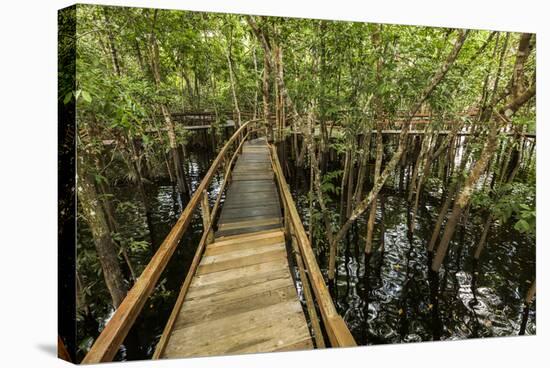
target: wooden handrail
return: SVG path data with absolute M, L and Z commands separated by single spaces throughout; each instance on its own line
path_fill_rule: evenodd
M 237 138 L 255 120 L 244 123 L 231 137 L 220 151 L 203 179 L 191 198 L 181 215 L 144 270 L 113 315 L 82 361 L 85 364 L 111 361 L 115 355 L 157 283 L 160 276 L 174 252 L 190 222 L 194 211 L 199 204 L 203 191 L 207 188 L 229 148 Z
M 289 221 L 293 229 L 304 264 L 308 272 L 307 273 L 320 310 L 323 323 L 331 344 L 333 347 L 356 346 L 356 343 L 347 326 L 342 318 L 337 312 L 318 265 L 310 243 L 287 185 L 278 157 L 275 147 L 270 145 L 270 150 L 273 168 L 279 189 L 280 195 L 287 210 L 288 219 L 284 221 Z

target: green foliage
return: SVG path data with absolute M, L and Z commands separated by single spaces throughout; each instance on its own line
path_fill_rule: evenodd
M 535 186 L 517 182 L 498 186 L 494 191 L 477 191 L 472 195 L 471 204 L 473 209 L 483 209 L 490 212 L 494 218 L 498 220 L 501 224 L 512 223 L 514 228 L 520 232 L 534 235 L 536 230 L 536 215 L 535 192 Z
M 333 182 L 343 175 L 343 170 L 335 170 L 326 173 L 322 178 L 321 183 L 321 191 L 329 195 L 339 195 L 341 188 Z

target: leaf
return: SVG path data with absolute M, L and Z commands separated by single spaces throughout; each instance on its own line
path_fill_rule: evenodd
M 70 101 L 73 95 L 73 92 L 71 91 L 67 93 L 64 98 L 63 102 L 64 104 L 68 104 Z
M 530 226 L 528 222 L 526 220 L 522 219 L 518 220 L 514 226 L 514 230 L 515 229 L 523 233 L 524 232 L 526 232 L 530 230 Z
M 94 174 L 95 181 L 98 183 L 104 182 L 107 183 L 108 181 L 108 179 L 104 176 L 100 174 Z
M 92 98 L 90 94 L 86 91 L 82 91 L 82 96 L 85 101 L 89 103 L 92 101 Z

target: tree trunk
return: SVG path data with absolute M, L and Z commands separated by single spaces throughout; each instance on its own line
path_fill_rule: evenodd
M 124 281 L 118 260 L 116 249 L 110 233 L 103 209 L 94 184 L 93 177 L 87 174 L 84 168 L 85 164 L 81 151 L 79 155 L 78 172 L 78 202 L 81 208 L 87 223 L 90 228 L 106 285 L 112 299 L 114 308 L 117 308 L 125 297 L 127 292 L 127 288 Z
M 353 201 L 353 208 L 355 206 L 362 196 L 363 192 L 364 183 L 365 183 L 368 160 L 370 155 L 370 149 L 371 133 L 365 133 L 363 139 L 363 151 L 360 157 L 359 162 L 359 166 L 355 191 Z
M 471 171 L 455 201 L 451 214 L 445 226 L 443 234 L 432 263 L 432 270 L 436 272 L 439 270 L 447 252 L 449 243 L 454 233 L 457 224 L 464 209 L 467 205 L 474 190 L 474 187 L 482 173 L 484 172 L 488 163 L 496 149 L 497 145 L 497 141 L 498 125 L 495 123 L 490 129 L 487 141 L 482 151 L 478 160 Z
M 228 47 L 226 55 L 228 66 L 232 96 L 237 119 L 235 130 L 239 129 L 241 125 L 241 113 L 237 97 L 236 86 L 234 78 L 234 74 L 232 64 L 232 58 L 231 54 L 232 50 L 232 32 L 230 38 L 228 42 Z
M 479 261 L 480 255 L 485 246 L 487 238 L 490 228 L 492 220 L 492 218 L 491 214 L 489 214 L 484 224 L 482 234 L 478 242 L 474 255 L 474 259 Z
M 524 309 L 522 315 L 522 321 L 520 327 L 519 335 L 524 335 L 527 325 L 529 314 L 530 307 L 534 299 L 536 292 L 536 280 L 533 280 L 533 282 L 528 291 L 525 298 L 524 303 Z
M 164 119 L 169 141 L 169 146 L 171 151 L 178 188 L 179 192 L 184 194 L 188 194 L 187 184 L 185 178 L 185 173 L 183 169 L 183 161 L 180 156 L 177 147 L 177 142 L 175 128 L 171 115 L 167 107 L 164 103 L 160 103 L 160 108 Z M 158 45 L 154 31 L 158 10 L 155 8 L 153 24 L 150 40 L 151 46 L 151 67 L 155 83 L 158 93 L 161 89 L 160 61 Z
M 350 159 L 351 153 L 349 149 L 345 151 L 344 169 L 340 186 L 340 207 L 339 211 L 340 215 L 340 222 L 341 224 L 344 220 L 344 212 L 346 192 L 345 190 L 348 177 L 350 171 L 349 166 L 350 168 Z
M 383 135 L 382 137 L 383 124 L 378 122 L 377 126 L 376 141 L 376 158 L 374 172 L 374 183 L 377 183 L 380 177 L 382 161 L 383 157 Z M 377 194 L 373 195 L 367 225 L 367 233 L 366 238 L 365 253 L 370 254 L 372 250 L 372 243 L 374 227 L 375 220 L 376 216 L 377 202 Z
M 107 29 L 107 35 L 109 43 L 109 47 L 111 54 L 113 66 L 114 71 L 117 76 L 121 76 L 121 70 L 119 61 L 118 57 L 118 53 L 114 43 L 114 36 L 111 30 L 111 26 L 109 20 L 109 13 L 107 7 L 103 7 L 103 13 L 105 21 L 105 25 Z
M 259 91 L 258 74 L 259 74 L 258 70 L 256 50 L 256 49 L 255 45 L 252 50 L 253 56 L 254 72 L 256 83 L 255 82 L 254 94 L 253 109 L 253 113 L 252 120 L 256 120 L 257 119 L 258 107 L 258 89 Z
M 269 141 L 273 141 L 273 130 L 270 124 L 269 119 L 270 112 L 269 101 L 269 73 L 270 73 L 268 60 L 269 56 L 266 54 L 264 54 L 264 68 L 262 81 L 263 111 L 264 126 L 265 126 L 267 136 Z

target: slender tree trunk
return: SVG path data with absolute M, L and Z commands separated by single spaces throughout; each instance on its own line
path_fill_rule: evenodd
M 185 173 L 183 167 L 183 161 L 180 156 L 177 146 L 178 146 L 176 136 L 175 126 L 168 108 L 164 103 L 160 103 L 160 107 L 165 123 L 168 135 L 169 145 L 174 166 L 179 193 L 187 194 L 189 193 L 185 177 Z M 160 62 L 158 45 L 154 31 L 158 12 L 155 8 L 152 30 L 150 39 L 151 47 L 151 67 L 157 91 L 161 90 Z
M 382 137 L 383 124 L 378 122 L 377 126 L 376 141 L 376 159 L 374 171 L 374 183 L 378 182 L 380 177 L 383 155 L 383 135 Z M 366 238 L 365 253 L 370 254 L 372 251 L 372 242 L 376 215 L 377 203 L 377 194 L 373 196 L 368 219 L 367 224 L 367 233 Z
M 267 54 L 264 54 L 264 68 L 262 81 L 263 111 L 264 124 L 268 138 L 271 142 L 273 139 L 273 130 L 270 124 L 269 119 L 270 112 L 269 101 L 269 72 L 270 74 L 269 66 L 269 62 L 267 61 L 269 57 Z
M 283 54 L 282 47 L 278 45 L 275 49 L 275 57 L 274 55 L 276 70 L 277 99 L 276 104 L 277 104 L 278 128 L 278 139 L 281 140 L 283 139 L 283 131 L 285 127 L 286 123 L 286 118 L 284 98 L 284 79 Z
M 345 153 L 344 165 L 344 169 L 340 186 L 340 222 L 342 223 L 344 220 L 344 212 L 346 192 L 345 190 L 348 177 L 350 169 L 349 170 L 350 164 L 350 156 L 351 154 L 349 148 Z
M 105 215 L 105 218 L 111 234 L 119 232 L 118 228 L 118 224 L 115 218 L 115 212 L 111 201 L 108 196 L 112 195 L 112 192 L 107 183 L 106 184 L 103 180 L 96 183 L 97 185 L 96 191 L 101 198 L 101 202 L 103 211 Z M 118 245 L 120 249 L 129 271 L 131 276 L 132 280 L 136 281 L 136 274 L 128 254 L 126 247 L 113 240 Z
M 362 196 L 363 192 L 363 188 L 365 183 L 367 168 L 367 166 L 370 154 L 370 147 L 371 133 L 365 133 L 363 139 L 363 151 L 360 157 L 359 162 L 359 166 L 357 178 L 357 182 L 353 202 L 354 208 Z
M 109 228 L 94 183 L 93 178 L 87 174 L 84 168 L 85 164 L 82 151 L 79 155 L 78 172 L 78 202 L 91 231 L 93 240 L 102 269 L 103 276 L 113 302 L 113 306 L 117 308 L 125 297 L 127 292 L 127 288 L 124 281 L 120 267 L 115 246 L 110 234 Z
M 483 229 L 482 234 L 479 240 L 475 250 L 474 257 L 475 260 L 479 260 L 481 253 L 485 246 L 492 221 L 492 217 L 490 213 L 486 219 Z
M 241 112 L 239 106 L 237 95 L 233 69 L 232 64 L 232 32 L 230 38 L 228 42 L 228 47 L 226 55 L 230 80 L 231 91 L 235 110 L 237 118 L 237 124 L 235 130 L 239 129 L 241 125 Z
M 119 63 L 118 53 L 114 41 L 114 36 L 111 30 L 110 20 L 109 15 L 109 11 L 107 7 L 103 7 L 103 13 L 106 25 L 109 47 L 111 54 L 114 71 L 117 76 L 121 75 L 120 61 Z
M 534 299 L 536 292 L 536 280 L 533 280 L 533 282 L 530 287 L 526 295 L 524 302 L 524 309 L 522 315 L 522 319 L 520 327 L 519 335 L 524 335 L 526 330 L 529 314 L 530 307 Z
M 353 144 L 352 149 L 350 155 L 351 157 L 349 167 L 348 179 L 347 188 L 346 211 L 346 218 L 349 217 L 353 208 L 353 192 L 354 188 L 355 166 L 355 159 L 354 155 L 355 147 Z
M 334 280 L 335 272 L 335 267 L 337 252 L 336 244 L 332 240 L 333 229 L 329 212 L 326 206 L 321 187 L 321 176 L 319 166 L 319 162 L 317 158 L 315 146 L 315 141 L 312 135 L 313 113 L 310 111 L 307 118 L 307 127 L 305 127 L 303 133 L 304 141 L 304 145 L 308 148 L 310 160 L 310 168 L 314 173 L 314 184 L 316 196 L 320 207 L 322 216 L 329 245 L 329 259 L 328 274 L 329 280 Z
M 485 170 L 488 163 L 496 149 L 497 145 L 497 140 L 498 126 L 495 122 L 490 129 L 487 141 L 482 151 L 478 160 L 471 171 L 455 201 L 451 214 L 445 226 L 445 229 L 438 247 L 437 248 L 432 264 L 432 270 L 436 272 L 439 270 L 447 252 L 448 247 L 455 230 L 457 224 L 464 209 L 468 204 L 476 183 L 481 175 Z
M 253 113 L 252 120 L 256 120 L 257 119 L 258 107 L 258 94 L 259 86 L 258 79 L 259 81 L 258 75 L 259 75 L 257 62 L 256 47 L 254 46 L 252 50 L 253 56 L 254 72 L 256 82 L 255 85 L 254 94 L 253 109 Z

